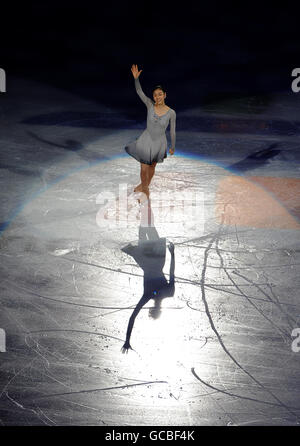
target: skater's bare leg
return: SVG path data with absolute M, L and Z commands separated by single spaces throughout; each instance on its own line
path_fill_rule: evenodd
M 140 188 L 140 184 L 138 188 L 137 187 L 137 192 L 141 192 L 144 194 L 143 197 L 138 199 L 139 202 L 141 203 L 146 199 L 150 200 L 149 199 L 149 185 L 148 187 L 149 181 L 149 175 L 150 167 L 148 164 L 142 163 L 141 164 L 141 186 Z
M 142 167 L 143 163 L 140 163 L 140 173 L 141 183 L 137 186 L 134 188 L 134 192 L 138 192 L 142 191 Z
M 145 193 L 148 199 L 149 199 L 149 178 L 150 166 L 147 164 L 142 163 L 141 170 L 141 177 L 142 185 L 141 192 Z
M 149 166 L 150 170 L 149 168 L 149 176 L 148 180 L 149 180 L 148 186 L 149 186 L 154 175 L 155 171 L 155 169 L 157 162 L 153 162 L 152 165 Z
M 153 162 L 152 165 L 147 165 L 148 167 L 148 186 L 149 186 L 154 175 L 155 171 L 155 169 L 157 162 Z M 141 183 L 137 186 L 134 188 L 134 192 L 141 192 L 143 187 L 142 184 L 143 179 L 142 181 L 143 172 L 142 174 L 143 165 L 145 166 L 142 162 L 141 164 Z

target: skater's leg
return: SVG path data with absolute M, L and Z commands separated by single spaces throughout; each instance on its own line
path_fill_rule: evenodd
M 142 185 L 141 192 L 144 192 L 146 195 L 148 199 L 149 197 L 149 181 L 150 169 L 150 165 L 142 163 L 141 168 L 141 179 Z
M 155 169 L 157 162 L 154 162 L 150 165 L 146 165 L 142 163 L 140 163 L 141 167 L 141 171 L 140 173 L 141 179 L 141 183 L 137 186 L 134 188 L 134 192 L 138 192 L 142 191 L 143 185 L 142 186 L 143 181 L 142 176 L 143 178 L 143 169 L 145 169 L 146 168 L 142 166 L 148 166 L 148 186 L 149 186 L 153 177 L 155 173 Z
M 134 192 L 141 192 L 142 190 L 142 167 L 143 163 L 140 163 L 140 173 L 141 183 L 139 185 L 134 188 Z
M 149 197 L 149 186 L 150 168 L 153 166 L 143 163 L 141 163 L 141 169 L 140 174 L 141 178 L 141 182 L 134 190 L 134 192 L 144 192 L 147 196 L 148 199 Z
M 152 165 L 148 166 L 150 167 L 149 172 L 149 181 L 148 185 L 150 185 L 150 184 L 155 172 L 155 169 L 157 162 L 153 162 Z

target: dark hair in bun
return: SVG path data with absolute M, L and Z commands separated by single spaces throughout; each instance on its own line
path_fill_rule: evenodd
M 161 86 L 163 85 L 156 85 L 152 90 L 152 95 L 156 89 L 161 89 L 165 94 L 166 92 L 166 90 Z

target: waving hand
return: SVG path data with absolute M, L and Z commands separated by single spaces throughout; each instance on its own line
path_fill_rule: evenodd
M 134 78 L 136 79 L 138 78 L 140 74 L 143 70 L 140 70 L 139 72 L 138 67 L 136 64 L 133 64 L 131 68 L 132 73 Z

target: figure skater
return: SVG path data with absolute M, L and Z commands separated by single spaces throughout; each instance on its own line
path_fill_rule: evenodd
M 140 173 L 141 183 L 134 188 L 134 192 L 143 192 L 149 201 L 149 186 L 155 171 L 156 164 L 164 161 L 164 158 L 167 158 L 167 141 L 165 131 L 170 121 L 171 147 L 168 152 L 173 155 L 175 151 L 175 146 L 176 136 L 175 132 L 176 126 L 176 112 L 165 104 L 166 92 L 162 85 L 157 85 L 152 91 L 154 102 L 148 97 L 143 92 L 140 84 L 139 77 L 142 70 L 139 71 L 137 65 L 133 64 L 131 68 L 135 84 L 136 92 L 147 107 L 147 127 L 141 135 L 137 139 L 125 146 L 126 152 L 140 162 Z

